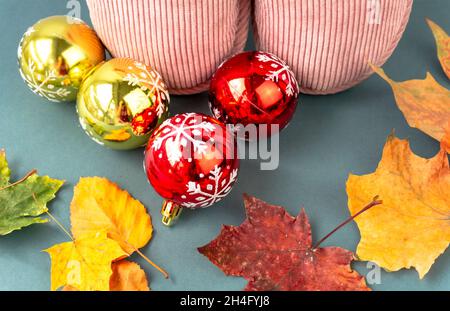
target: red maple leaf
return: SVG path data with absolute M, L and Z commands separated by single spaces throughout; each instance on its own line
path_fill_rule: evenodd
M 288 214 L 283 207 L 271 205 L 256 198 L 244 195 L 247 218 L 240 226 L 223 226 L 221 232 L 217 238 L 205 246 L 198 249 L 200 253 L 204 255 L 227 275 L 243 277 L 249 281 L 245 289 L 249 291 L 270 291 L 274 290 L 285 291 L 327 290 L 332 291 L 355 290 L 371 290 L 366 285 L 364 278 L 356 272 L 352 270 L 350 265 L 354 258 L 353 253 L 342 248 L 334 247 L 319 248 L 312 246 L 311 226 L 304 210 L 295 218 Z M 380 203 L 374 201 L 365 210 Z M 352 219 L 339 226 L 336 230 Z

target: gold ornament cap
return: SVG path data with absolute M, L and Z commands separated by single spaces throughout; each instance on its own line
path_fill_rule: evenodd
M 176 221 L 179 217 L 182 211 L 182 207 L 178 204 L 174 203 L 173 201 L 167 200 L 163 203 L 163 204 L 161 212 L 162 216 L 162 223 L 167 226 L 172 226 Z

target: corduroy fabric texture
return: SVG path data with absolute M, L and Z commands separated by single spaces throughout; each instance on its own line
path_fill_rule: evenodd
M 257 49 L 275 54 L 286 61 L 295 72 L 303 93 L 316 94 L 332 94 L 351 88 L 372 74 L 368 61 L 381 66 L 391 56 L 405 29 L 410 16 L 413 0 L 134 0 L 87 0 L 93 24 L 101 39 L 114 57 L 130 57 L 150 65 L 161 73 L 172 94 L 190 94 L 202 92 L 208 89 L 210 79 L 219 65 L 230 56 L 243 50 L 247 39 L 249 21 L 253 1 L 253 22 Z
M 190 94 L 202 92 L 209 88 L 209 80 L 219 65 L 229 57 L 243 50 L 246 44 L 249 28 L 251 12 L 251 0 L 87 0 L 92 22 L 96 31 L 111 54 L 115 57 L 129 57 L 145 63 L 151 66 L 161 73 L 172 94 Z
M 369 77 L 372 73 L 369 62 L 381 66 L 390 57 L 402 36 L 410 16 L 413 0 L 254 0 L 254 23 L 255 35 L 258 49 L 270 52 L 285 60 L 295 72 L 303 93 L 316 94 L 328 94 L 340 92 L 352 87 Z

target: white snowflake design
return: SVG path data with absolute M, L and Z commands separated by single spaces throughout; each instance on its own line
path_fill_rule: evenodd
M 164 82 L 160 74 L 154 70 L 150 70 L 145 64 L 138 62 L 134 62 L 134 67 L 129 65 L 128 69 L 134 71 L 138 71 L 138 74 L 134 72 L 128 74 L 124 77 L 124 81 L 128 82 L 129 85 L 134 86 L 141 85 L 141 90 L 148 93 L 152 101 L 155 102 L 157 97 L 159 98 L 158 105 L 156 108 L 157 117 L 161 118 L 168 110 L 168 105 L 165 104 L 170 102 L 170 97 L 168 91 Z M 146 85 L 151 85 L 152 87 L 150 90 Z
M 187 204 L 182 205 L 188 208 L 195 208 L 200 207 L 204 208 L 212 205 L 220 201 L 230 193 L 234 184 L 237 179 L 238 173 L 238 169 L 232 170 L 230 174 L 228 179 L 222 179 L 223 173 L 221 167 L 216 166 L 210 173 L 209 179 L 211 182 L 206 187 L 206 189 L 202 189 L 201 184 L 192 181 L 187 184 L 187 193 L 194 198 L 192 198 L 195 202 L 185 203 Z
M 66 97 L 72 93 L 66 88 L 56 86 L 57 82 L 57 76 L 55 70 L 47 70 L 44 75 L 44 79 L 41 82 L 36 79 L 36 73 L 35 75 L 36 65 L 31 58 L 26 64 L 26 71 L 27 71 L 26 75 L 20 67 L 20 73 L 25 82 L 26 82 L 32 91 L 40 96 L 45 98 L 51 101 L 58 102 L 62 98 Z
M 286 93 L 288 96 L 292 96 L 296 95 L 299 91 L 299 86 L 297 81 L 293 73 L 287 64 L 282 60 L 276 56 L 270 53 L 257 53 L 256 58 L 261 62 L 266 63 L 270 62 L 270 66 L 274 69 L 267 74 L 266 80 L 270 80 L 277 83 L 280 79 L 286 82 L 287 85 L 286 89 Z
M 215 126 L 212 123 L 205 121 L 198 123 L 198 116 L 194 113 L 188 113 L 179 116 L 174 119 L 177 124 L 173 124 L 172 118 L 167 120 L 160 126 L 161 135 L 155 139 L 152 145 L 153 150 L 158 151 L 160 150 L 164 141 L 166 141 L 166 152 L 169 161 L 172 165 L 177 162 L 182 158 L 182 153 L 179 147 L 180 145 L 186 147 L 189 142 L 191 143 L 196 153 L 203 156 L 207 150 L 208 146 L 207 142 L 200 140 L 194 139 L 190 133 L 198 137 L 203 132 L 210 134 L 215 130 Z

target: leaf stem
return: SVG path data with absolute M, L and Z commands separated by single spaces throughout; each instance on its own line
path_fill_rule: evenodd
M 47 210 L 46 213 L 58 226 L 72 241 L 74 240 L 72 236 L 67 229 L 63 226 L 61 222 L 59 221 Z M 32 193 L 32 196 L 37 205 L 38 203 L 35 193 Z
M 24 176 L 24 177 L 17 181 L 2 188 L 0 188 L 0 191 L 4 190 L 17 185 L 23 182 L 33 175 L 37 173 L 37 170 L 35 169 L 33 169 Z
M 313 248 L 313 250 L 318 249 L 321 244 L 336 232 L 360 215 L 367 211 L 373 207 L 379 205 L 383 203 L 381 199 L 380 201 L 378 196 L 376 196 L 373 200 L 373 201 L 363 208 L 358 212 L 339 225 L 333 230 L 325 236 L 318 242 L 316 244 Z
M 135 248 L 135 250 L 142 258 L 156 269 L 162 273 L 165 277 L 167 279 L 169 278 L 169 274 L 163 269 L 157 265 L 141 252 L 139 249 Z
M 48 211 L 45 213 L 57 224 L 60 229 L 62 229 L 65 234 L 69 236 L 68 237 L 73 241 L 74 240 L 72 236 L 58 220 Z

